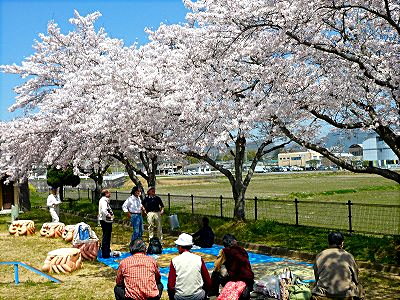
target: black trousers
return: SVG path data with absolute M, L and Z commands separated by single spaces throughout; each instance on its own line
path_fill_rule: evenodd
M 211 291 L 209 295 L 212 296 L 218 296 L 219 294 L 219 287 L 220 285 L 224 286 L 227 282 L 231 281 L 229 277 L 230 276 L 223 277 L 219 272 L 213 271 L 211 277 L 212 282 L 212 286 Z M 248 281 L 244 281 L 246 282 L 246 286 L 239 299 L 240 300 L 246 300 L 250 299 L 250 292 L 254 290 L 253 289 L 254 282 L 255 281 L 252 280 Z
M 102 258 L 109 258 L 110 256 L 111 249 L 110 248 L 111 239 L 112 227 L 112 223 L 109 223 L 102 220 L 100 220 L 100 222 L 102 230 L 102 245 L 101 243 Z
M 114 288 L 114 292 L 116 300 L 130 300 L 130 299 L 134 300 L 135 299 L 125 297 L 125 287 L 123 286 L 116 285 Z M 162 283 L 157 283 L 157 287 L 159 291 L 159 295 L 155 297 L 149 298 L 147 299 L 150 300 L 159 300 L 161 297 L 163 289 L 163 287 Z

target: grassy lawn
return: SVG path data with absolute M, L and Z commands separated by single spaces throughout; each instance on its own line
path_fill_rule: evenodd
M 293 201 L 295 197 L 308 203 L 307 214 L 300 214 L 300 224 L 304 224 L 313 219 L 313 201 L 331 203 L 329 209 L 317 212 L 327 216 L 326 224 L 335 225 L 337 220 L 329 215 L 329 210 L 333 214 L 346 213 L 346 207 L 334 203 L 350 200 L 355 203 L 382 204 L 400 205 L 400 186 L 379 176 L 354 174 L 346 172 L 314 172 L 293 174 L 256 174 L 252 180 L 247 193 L 248 198 L 256 197 L 271 200 L 258 202 L 259 218 L 263 217 L 263 213 L 286 216 L 293 219 Z M 113 289 L 116 271 L 97 262 L 85 262 L 84 268 L 69 275 L 56 275 L 64 282 L 60 285 L 51 283 L 32 273 L 20 269 L 20 279 L 23 283 L 17 286 L 13 284 L 13 267 L 0 266 L 0 299 L 26 299 L 113 299 Z M 285 225 L 273 220 L 250 220 L 244 223 L 238 223 L 226 218 L 210 217 L 210 223 L 219 239 L 226 233 L 232 233 L 242 241 L 286 248 L 315 254 L 325 248 L 328 229 L 314 227 Z M 192 233 L 199 227 L 201 216 L 190 214 L 191 208 L 188 195 L 215 197 L 215 201 L 199 198 L 195 200 L 196 214 L 200 214 L 212 211 L 219 217 L 219 195 L 224 195 L 223 216 L 230 216 L 233 212 L 229 182 L 222 176 L 184 176 L 180 177 L 159 177 L 157 183 L 158 194 L 187 195 L 175 201 L 171 213 L 178 213 L 182 231 Z M 7 226 L 8 216 L 0 216 L 0 261 L 23 261 L 35 267 L 40 268 L 49 250 L 70 246 L 60 239 L 48 239 L 40 237 L 38 233 L 33 237 L 16 237 L 8 235 Z M 374 236 L 353 234 L 346 236 L 345 248 L 355 256 L 357 260 L 389 264 L 400 264 L 400 236 Z M 361 280 L 367 291 L 367 299 L 397 299 L 400 286 L 400 278 L 386 273 L 361 269 Z M 130 239 L 131 229 L 114 223 L 113 230 L 112 248 L 115 250 L 128 251 L 126 246 Z M 86 200 L 62 204 L 63 208 L 80 212 L 84 215 L 97 215 L 97 206 Z M 31 219 L 35 221 L 37 233 L 43 223 L 50 220 L 47 210 L 35 209 L 20 216 L 21 219 Z M 60 219 L 66 224 L 74 224 L 81 221 L 88 222 L 101 237 L 101 230 L 96 224 L 82 218 L 63 214 Z M 33 206 L 45 206 L 47 193 L 37 193 L 31 190 L 31 201 Z M 123 188 L 112 190 L 118 194 L 118 199 L 125 200 L 127 193 L 133 185 L 128 181 Z M 361 211 L 356 216 L 356 223 L 369 224 L 371 212 Z M 254 202 L 246 201 L 246 216 L 254 216 Z M 167 246 L 172 245 L 176 235 L 166 237 Z M 381 218 L 382 227 L 393 226 Z M 116 212 L 118 219 L 124 218 L 120 212 Z M 168 227 L 168 220 L 164 217 L 164 227 Z M 162 299 L 168 299 L 165 293 Z M 82 197 L 88 194 L 83 192 Z
M 64 282 L 60 284 L 51 283 L 37 275 L 20 268 L 20 284 L 16 286 L 13 282 L 13 267 L 0 266 L 0 299 L 10 299 L 11 295 L 13 299 L 114 299 L 113 290 L 116 271 L 98 262 L 89 262 L 85 261 L 83 269 L 76 271 L 69 275 L 58 275 L 54 276 Z M 229 220 L 217 218 L 211 218 L 210 223 L 219 239 L 228 232 L 236 235 L 239 240 L 300 250 L 311 253 L 316 253 L 325 248 L 327 231 L 315 228 L 287 226 L 272 222 L 261 221 L 242 223 L 236 223 Z M 70 247 L 70 244 L 65 242 L 61 239 L 50 239 L 42 237 L 38 234 L 28 237 L 20 237 L 10 236 L 7 231 L 9 216 L 0 216 L 0 261 L 23 261 L 35 267 L 40 268 L 48 252 L 57 248 Z M 381 262 L 393 263 L 396 257 L 395 244 L 400 242 L 393 237 L 373 237 L 352 235 L 354 236 L 346 236 L 346 249 L 355 255 L 357 259 Z M 361 269 L 361 279 L 367 291 L 367 299 L 396 299 L 400 283 L 400 277 L 385 273 Z M 114 223 L 112 245 L 113 250 L 127 251 L 126 245 L 130 240 L 131 229 Z M 196 231 L 200 223 L 201 216 L 196 216 L 181 214 L 179 218 L 182 231 L 190 233 Z M 38 231 L 43 223 L 50 219 L 47 210 L 35 209 L 30 212 L 24 214 L 20 217 L 34 220 Z M 82 221 L 81 217 L 62 214 L 60 219 L 66 224 L 73 224 Z M 166 247 L 172 245 L 176 235 L 166 235 Z M 101 236 L 101 230 L 91 221 L 83 220 L 91 225 L 94 230 Z M 169 225 L 164 216 L 164 229 Z M 80 203 L 82 208 L 86 203 Z M 167 299 L 166 293 L 162 299 Z M 387 297 L 381 298 L 382 294 Z
M 19 267 L 20 285 L 13 284 L 14 278 L 13 266 L 0 266 L 0 299 L 88 299 L 114 299 L 114 295 L 113 290 L 115 283 L 116 270 L 97 262 L 84 261 L 83 268 L 74 272 L 69 275 L 59 274 L 53 275 L 63 282 L 60 284 L 54 284 L 43 277 Z M 23 261 L 34 267 L 40 269 L 48 252 L 57 248 L 72 247 L 71 243 L 67 243 L 60 238 L 56 239 L 52 239 L 41 237 L 39 233 L 42 224 L 49 221 L 49 214 L 47 210 L 35 209 L 20 216 L 21 218 L 34 220 L 37 233 L 33 236 L 23 237 L 10 236 L 8 233 L 8 223 L 10 216 L 0 215 L 0 261 Z M 112 248 L 115 250 L 127 251 L 126 245 L 130 241 L 131 229 L 114 223 L 113 230 Z M 75 224 L 84 220 L 80 217 L 62 214 L 60 219 L 66 224 Z M 101 229 L 95 223 L 85 220 L 97 233 L 101 238 Z M 172 245 L 174 238 L 167 236 L 167 242 Z M 166 293 L 162 299 L 168 299 Z

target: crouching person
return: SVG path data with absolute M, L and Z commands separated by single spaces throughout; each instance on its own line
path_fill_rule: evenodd
M 229 233 L 223 236 L 223 242 L 224 248 L 220 250 L 217 259 L 214 264 L 214 270 L 212 274 L 212 289 L 210 295 L 215 296 L 219 295 L 219 289 L 220 285 L 225 286 L 226 283 L 230 281 L 236 282 L 243 281 L 246 285 L 239 299 L 241 300 L 250 299 L 250 293 L 253 289 L 254 281 L 254 274 L 252 270 L 248 255 L 245 249 L 239 246 L 235 237 Z M 228 274 L 223 274 L 225 272 Z
M 202 258 L 201 257 L 190 252 L 193 245 L 193 240 L 191 235 L 184 233 L 182 233 L 175 242 L 180 255 L 173 258 L 170 264 L 170 269 L 168 279 L 168 294 L 170 300 L 201 300 L 206 299 L 207 294 L 211 286 L 211 280 L 208 271 Z
M 314 266 L 315 285 L 312 291 L 312 300 L 326 300 L 330 299 L 341 300 L 356 300 L 364 298 L 364 292 L 362 287 L 359 282 L 358 275 L 359 271 L 356 263 L 354 257 L 343 249 L 344 243 L 344 237 L 342 233 L 338 232 L 333 232 L 328 235 L 328 240 L 329 248 L 324 250 L 317 255 Z
M 163 286 L 160 280 L 161 278 L 159 270 L 156 261 L 151 257 L 146 255 L 146 244 L 140 239 L 136 239 L 130 242 L 130 252 L 132 256 L 126 258 L 121 261 L 118 269 L 114 291 L 116 300 L 127 300 L 131 299 L 140 300 L 145 300 L 147 299 L 156 300 L 160 299 L 163 290 Z

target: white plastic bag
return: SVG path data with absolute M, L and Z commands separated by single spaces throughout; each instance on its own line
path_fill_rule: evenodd
M 179 228 L 179 223 L 178 218 L 176 214 L 174 214 L 169 216 L 169 221 L 171 229 L 171 230 L 175 230 L 175 229 Z

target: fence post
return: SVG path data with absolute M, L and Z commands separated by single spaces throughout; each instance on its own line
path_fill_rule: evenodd
M 194 214 L 194 196 L 195 195 L 191 194 L 191 202 L 192 210 L 192 214 Z
M 298 216 L 299 218 L 298 205 L 299 202 L 297 198 L 296 197 L 294 201 L 295 205 L 295 210 L 296 222 L 296 226 L 297 226 L 299 225 Z
M 257 216 L 258 212 L 257 207 L 257 200 L 258 200 L 256 196 L 254 199 L 254 206 L 255 212 L 253 213 L 255 213 L 254 217 L 255 215 L 255 220 L 257 220 Z
M 80 201 L 81 200 L 80 195 L 80 189 L 78 186 L 78 201 Z
M 220 195 L 220 217 L 223 218 L 223 197 L 224 196 Z
M 170 214 L 171 209 L 171 205 L 170 201 L 171 201 L 170 193 L 167 194 L 168 204 L 168 210 Z
M 350 235 L 353 231 L 352 226 L 352 213 L 351 206 L 354 204 L 350 201 L 352 200 L 348 200 L 347 204 L 345 205 L 348 205 L 348 215 L 349 225 L 349 229 Z
M 115 195 L 116 199 L 114 200 L 118 201 L 118 191 L 115 191 Z

